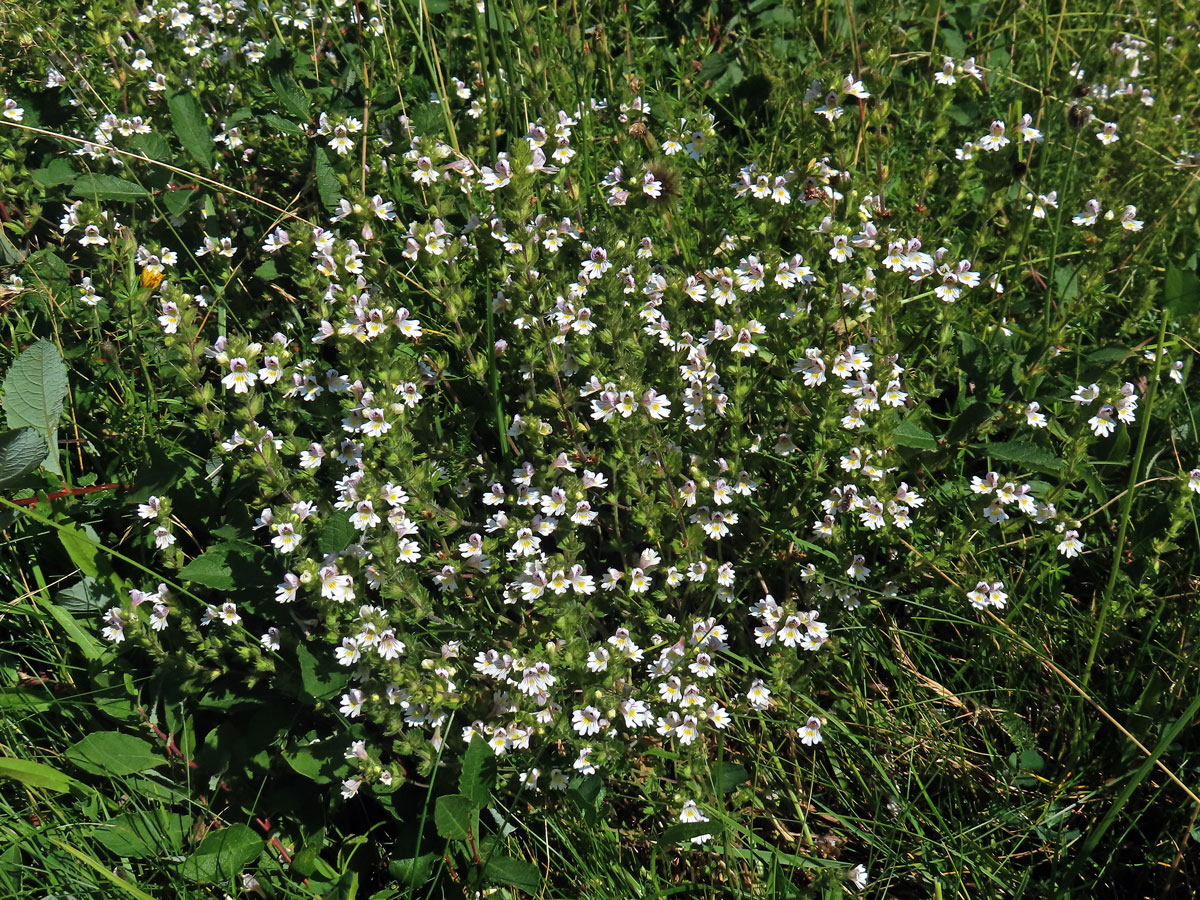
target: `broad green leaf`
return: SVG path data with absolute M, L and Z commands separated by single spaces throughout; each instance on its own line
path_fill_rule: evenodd
M 296 83 L 291 73 L 284 69 L 276 67 L 268 76 L 269 83 L 286 110 L 294 116 L 307 122 L 310 118 L 309 112 L 310 102 L 309 98 Z
M 337 205 L 341 195 L 341 190 L 331 165 L 328 153 L 322 148 L 317 148 L 315 156 L 315 175 L 318 193 L 322 204 L 326 207 L 331 209 Z
M 54 595 L 54 603 L 74 614 L 99 616 L 101 611 L 116 604 L 107 587 L 93 577 L 85 577 Z
M 98 660 L 104 656 L 105 647 L 91 630 L 86 629 L 64 608 L 52 603 L 38 599 L 38 605 L 50 615 L 66 637 L 79 648 L 86 660 L 93 661 Z
M 228 548 L 221 544 L 207 549 L 180 570 L 179 578 L 219 590 L 228 590 L 234 586 L 231 567 L 227 562 Z
M 84 576 L 94 578 L 98 576 L 97 555 L 100 549 L 98 541 L 95 537 L 94 532 L 90 535 L 70 524 L 65 524 L 58 529 L 59 540 L 73 563 Z
M 345 741 L 338 738 L 302 745 L 290 750 L 286 750 L 281 754 L 284 760 L 294 771 L 318 783 L 327 784 L 336 779 L 338 774 L 335 770 L 344 765 Z
M 17 781 L 29 788 L 39 788 L 63 793 L 80 784 L 77 780 L 48 765 L 28 760 L 0 756 L 0 778 Z
M 435 822 L 438 834 L 447 840 L 466 840 L 471 833 L 473 820 L 476 809 L 469 798 L 461 795 L 442 795 L 437 800 L 435 808 Z
M 346 510 L 341 510 L 328 518 L 322 528 L 317 541 L 318 548 L 322 554 L 336 554 L 341 552 L 355 540 L 357 532 L 350 522 L 350 512 Z
M 975 449 L 981 450 L 993 459 L 1034 471 L 1038 471 L 1048 474 L 1056 474 L 1062 471 L 1065 466 L 1064 462 L 1050 450 L 1031 442 L 1014 440 L 1006 442 L 992 442 L 973 445 Z
M 898 424 L 894 433 L 895 440 L 898 445 L 918 450 L 931 451 L 937 449 L 937 442 L 934 436 L 909 419 L 905 419 Z
M 1168 266 L 1164 282 L 1164 306 L 1171 315 L 1179 319 L 1189 318 L 1200 312 L 1200 280 L 1195 271 Z
M 536 866 L 526 861 L 494 854 L 487 858 L 484 868 L 484 876 L 485 880 L 511 885 L 529 894 L 537 894 L 541 887 L 541 874 Z
M 63 402 L 67 393 L 67 369 L 58 348 L 52 342 L 41 340 L 24 350 L 11 365 L 3 381 L 3 403 L 7 425 L 14 429 L 27 427 L 33 429 L 45 439 L 50 449 L 42 464 L 56 474 L 62 473 L 58 463 L 56 429 L 63 410 Z
M 133 201 L 147 198 L 150 193 L 138 184 L 110 175 L 104 174 L 89 173 L 80 177 L 73 186 L 71 196 L 82 199 L 97 201 Z
M 168 98 L 168 106 L 171 116 L 172 129 L 186 152 L 207 171 L 211 171 L 213 142 L 203 109 L 194 95 L 179 93 Z
M 436 856 L 434 853 L 428 853 L 421 856 L 401 859 L 394 859 L 388 862 L 388 874 L 407 887 L 416 888 L 422 887 L 429 879 Z
M 31 178 L 42 187 L 54 187 L 75 182 L 76 175 L 71 166 L 70 161 L 61 156 L 50 161 L 45 167 L 30 171 Z
M 301 135 L 306 132 L 302 127 L 288 120 L 276 115 L 268 113 L 263 113 L 259 117 L 262 121 L 280 133 L 292 135 Z
M 223 881 L 236 875 L 247 865 L 258 859 L 263 850 L 265 841 L 248 826 L 240 823 L 208 834 L 194 853 L 180 867 L 181 874 L 194 881 L 213 883 Z
M 154 752 L 148 742 L 140 738 L 115 731 L 91 733 L 67 749 L 63 756 L 89 773 L 115 776 L 128 775 L 163 765 L 166 761 L 164 757 Z
M 719 793 L 724 794 L 729 793 L 749 780 L 749 773 L 745 766 L 739 763 L 725 761 L 714 767 L 714 782 Z
M 21 264 L 26 256 L 26 252 L 20 250 L 15 246 L 4 232 L 4 228 L 0 228 L 0 259 L 5 266 L 15 266 Z
M 181 217 L 186 210 L 191 201 L 198 193 L 195 189 L 166 190 L 162 196 L 163 202 L 167 210 L 172 216 Z
M 459 792 L 466 797 L 478 808 L 484 807 L 489 801 L 496 777 L 496 761 L 495 756 L 484 738 L 474 734 L 463 759 L 459 780 Z
M 90 836 L 118 856 L 131 858 L 158 857 L 176 852 L 182 847 L 191 825 L 190 817 L 160 809 L 126 812 L 91 828 Z
M 295 654 L 300 666 L 303 691 L 312 699 L 319 700 L 331 698 L 344 688 L 346 683 L 346 675 L 328 663 L 320 660 L 303 644 L 297 644 Z
M 47 442 L 35 428 L 23 427 L 0 435 L 0 489 L 6 488 L 40 466 L 48 452 Z

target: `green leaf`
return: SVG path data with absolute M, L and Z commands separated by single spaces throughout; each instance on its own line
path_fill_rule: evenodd
M 39 467 L 47 455 L 48 449 L 47 442 L 35 428 L 24 427 L 0 435 L 0 489 L 7 487 Z
M 62 793 L 80 784 L 77 780 L 48 765 L 28 760 L 9 757 L 0 757 L 0 778 L 17 781 L 29 788 L 39 788 Z
M 719 793 L 726 794 L 731 792 L 749 780 L 749 773 L 745 766 L 739 763 L 723 762 L 714 768 L 714 782 Z
M 388 864 L 388 874 L 404 885 L 411 888 L 419 888 L 428 882 L 436 856 L 434 853 L 428 853 L 421 856 L 409 858 L 391 860 Z
M 59 255 L 52 248 L 45 248 L 29 254 L 25 260 L 26 277 L 40 285 L 52 282 L 65 286 L 71 282 L 71 270 Z
M 191 819 L 183 814 L 158 809 L 124 813 L 91 828 L 90 836 L 116 855 L 131 858 L 156 857 L 168 854 L 181 848 L 191 825 Z
M 108 589 L 93 577 L 84 577 L 79 581 L 60 591 L 54 597 L 54 603 L 73 613 L 80 613 L 90 615 L 99 615 L 101 611 L 114 605 L 114 597 L 109 593 Z
M 674 844 L 689 841 L 694 837 L 707 834 L 715 836 L 721 833 L 723 827 L 718 823 L 709 822 L 705 823 L 696 822 L 694 823 L 680 823 L 667 828 L 659 838 L 660 843 Z
M 282 134 L 295 135 L 301 135 L 306 132 L 302 127 L 288 120 L 276 115 L 268 113 L 264 113 L 259 116 L 263 123 L 267 124 Z
M 337 205 L 342 194 L 326 151 L 322 148 L 317 148 L 315 155 L 315 175 L 318 192 L 321 202 L 324 206 L 331 209 Z
M 43 187 L 54 187 L 75 182 L 76 176 L 68 159 L 59 157 L 50 161 L 45 167 L 33 170 L 29 173 L 34 182 Z
M 317 541 L 318 548 L 321 553 L 327 555 L 340 553 L 354 541 L 357 534 L 356 530 L 350 522 L 351 513 L 347 510 L 342 510 L 331 516 L 324 524 Z
M 275 260 L 271 259 L 267 259 L 254 270 L 254 276 L 269 281 L 276 279 L 279 275 Z
M 468 797 L 460 795 L 442 795 L 437 800 L 435 808 L 435 822 L 438 834 L 448 840 L 466 840 L 471 833 L 476 808 Z
M 150 196 L 148 192 L 139 185 L 111 175 L 89 173 L 80 177 L 73 186 L 71 196 L 81 199 L 92 200 L 98 202 L 107 200 L 116 201 L 135 201 Z
M 488 802 L 495 783 L 496 771 L 496 762 L 494 754 L 483 737 L 475 734 L 472 739 L 463 758 L 462 768 L 459 779 L 459 792 L 473 803 L 476 808 L 483 808 Z
M 339 671 L 327 662 L 322 662 L 303 644 L 297 644 L 295 653 L 300 665 L 302 687 L 305 694 L 313 700 L 322 700 L 331 698 L 345 686 L 346 680 L 344 670 Z
M 181 94 L 172 95 L 167 101 L 171 116 L 172 128 L 181 145 L 188 154 L 207 171 L 212 171 L 212 138 L 203 109 L 194 94 Z
M 292 750 L 286 750 L 281 754 L 285 762 L 297 773 L 317 783 L 326 784 L 334 781 L 337 776 L 336 769 L 345 764 L 344 754 L 345 741 L 337 738 L 319 742 L 303 744 Z
M 45 439 L 50 449 L 42 464 L 56 474 L 62 474 L 58 462 L 56 429 L 63 410 L 63 402 L 67 392 L 67 369 L 57 347 L 52 342 L 41 340 L 29 347 L 18 356 L 7 372 L 3 384 L 3 402 L 7 425 L 11 428 L 32 428 Z
M 154 132 L 147 134 L 135 134 L 131 140 L 134 147 L 139 153 L 149 159 L 161 162 L 168 162 L 172 160 L 172 151 L 167 142 L 160 134 Z
M 105 647 L 90 630 L 83 628 L 75 618 L 64 608 L 40 599 L 40 593 L 36 602 L 43 609 L 53 618 L 58 626 L 71 642 L 79 648 L 86 660 L 93 661 L 101 659 L 105 653 Z
M 1164 305 L 1169 314 L 1178 319 L 1190 318 L 1200 312 L 1200 280 L 1195 271 L 1169 266 L 1166 273 L 1164 284 Z
M 511 885 L 529 894 L 537 894 L 541 888 L 541 874 L 536 866 L 526 861 L 493 854 L 486 860 L 483 873 L 485 880 Z
M 975 400 L 965 407 L 945 434 L 945 440 L 951 444 L 956 444 L 974 432 L 979 426 L 993 417 L 994 411 L 990 405 L 984 402 Z
M 197 191 L 193 189 L 178 189 L 174 190 L 167 190 L 162 196 L 164 205 L 169 213 L 175 217 L 181 217 L 189 205 L 193 197 L 197 195 Z
M 894 438 L 898 445 L 924 451 L 932 451 L 937 449 L 937 442 L 933 435 L 922 428 L 910 419 L 905 419 L 898 424 L 894 432 Z
M 276 68 L 268 74 L 269 83 L 286 110 L 295 116 L 307 122 L 310 118 L 309 111 L 310 101 L 308 97 L 296 83 L 292 75 L 285 69 Z
M 213 883 L 226 880 L 238 874 L 245 866 L 259 858 L 263 851 L 264 840 L 248 826 L 238 823 L 207 835 L 194 853 L 181 866 L 181 874 L 194 881 Z
M 972 445 L 974 448 L 982 450 L 991 458 L 1030 470 L 1051 474 L 1057 474 L 1065 468 L 1064 462 L 1047 448 L 1025 441 L 1014 441 L 1004 442 L 991 442 Z
M 182 568 L 179 573 L 179 578 L 219 590 L 230 590 L 234 585 L 231 568 L 227 563 L 229 548 L 224 545 L 218 545 L 209 548 Z
M 67 748 L 63 756 L 89 773 L 119 776 L 133 774 L 166 764 L 165 758 L 153 752 L 151 745 L 143 739 L 115 731 L 93 733 Z
M 70 524 L 64 524 L 58 530 L 58 535 L 61 543 L 74 564 L 84 576 L 94 578 L 98 576 L 97 555 L 100 549 L 98 540 L 94 539 L 94 532 L 90 535 Z
M 0 227 L 0 258 L 2 258 L 3 265 L 10 266 L 20 265 L 26 257 L 26 251 L 19 250 L 11 241 L 4 232 L 4 228 Z

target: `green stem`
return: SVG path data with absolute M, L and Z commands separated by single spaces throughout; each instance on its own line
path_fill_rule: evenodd
M 1043 313 L 1043 322 L 1045 333 L 1049 339 L 1051 311 L 1057 292 L 1056 268 L 1057 264 L 1057 250 L 1062 229 L 1066 205 L 1069 201 L 1071 181 L 1074 169 L 1077 145 L 1083 129 L 1076 130 L 1072 144 L 1062 191 L 1059 196 L 1059 202 L 1055 228 L 1053 232 L 1045 303 Z
M 1146 396 L 1146 408 L 1143 413 L 1137 448 L 1130 472 L 1128 485 L 1119 518 L 1118 532 L 1108 580 L 1100 601 L 1100 610 L 1082 677 L 1082 686 L 1087 689 L 1098 647 L 1104 628 L 1109 610 L 1111 597 L 1118 577 L 1128 526 L 1131 508 L 1147 437 L 1161 369 L 1167 322 L 1167 312 L 1164 307 L 1161 314 L 1156 356 L 1152 377 Z

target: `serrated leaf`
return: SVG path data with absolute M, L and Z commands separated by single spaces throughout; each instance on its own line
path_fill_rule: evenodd
M 937 449 L 937 442 L 933 435 L 909 419 L 905 419 L 898 424 L 894 432 L 894 439 L 898 445 L 918 450 L 931 451 Z
M 69 790 L 80 782 L 48 765 L 28 760 L 0 756 L 0 778 L 16 781 L 29 788 L 39 788 L 61 793 Z
M 148 192 L 138 184 L 107 174 L 88 173 L 76 180 L 70 195 L 80 199 L 98 201 L 135 201 L 150 196 Z
M 448 840 L 466 840 L 471 833 L 474 816 L 476 808 L 467 797 L 460 795 L 442 795 L 437 800 L 435 808 L 435 824 L 439 835 Z
M 306 121 L 310 119 L 309 112 L 310 100 L 296 83 L 290 72 L 280 68 L 276 68 L 267 75 L 269 83 L 286 110 L 296 117 Z
M 1051 451 L 1042 446 L 1025 441 L 1009 441 L 1007 442 L 991 442 L 973 445 L 975 449 L 981 450 L 993 459 L 1022 467 L 1029 470 L 1042 472 L 1048 474 L 1057 474 L 1065 468 L 1064 462 Z
M 43 340 L 32 345 L 20 354 L 6 373 L 3 384 L 3 403 L 7 425 L 11 428 L 32 428 L 45 439 L 50 449 L 42 464 L 56 474 L 62 474 L 58 462 L 56 428 L 63 411 L 63 402 L 67 393 L 67 369 L 58 348 L 51 342 Z
M 96 774 L 116 776 L 128 775 L 154 768 L 166 764 L 166 758 L 153 752 L 151 745 L 143 739 L 116 731 L 91 733 L 65 750 L 64 757 L 86 771 Z
M 182 568 L 179 573 L 179 577 L 190 582 L 221 590 L 228 590 L 234 586 L 231 567 L 227 562 L 228 549 L 220 544 L 205 551 Z
M 511 885 L 529 894 L 537 894 L 541 887 L 541 874 L 537 867 L 526 861 L 500 855 L 492 854 L 486 861 L 483 872 L 485 880 Z
M 171 116 L 172 129 L 186 152 L 207 171 L 212 171 L 212 136 L 206 121 L 203 109 L 194 95 L 179 93 L 168 98 L 168 106 Z
M 315 177 L 319 196 L 322 204 L 330 209 L 336 206 L 341 197 L 341 192 L 327 153 L 323 148 L 317 148 L 315 155 Z
M 306 132 L 302 127 L 288 120 L 276 115 L 268 113 L 264 113 L 259 116 L 263 123 L 269 125 L 277 131 L 283 134 L 294 135 L 301 135 Z
M 464 756 L 459 779 L 459 792 L 466 797 L 478 808 L 484 807 L 488 802 L 495 783 L 496 767 L 495 755 L 488 746 L 487 742 L 482 736 L 474 734 Z
M 350 521 L 350 511 L 342 510 L 332 516 L 325 522 L 317 541 L 318 548 L 322 554 L 337 554 L 341 552 L 354 541 L 357 533 Z
M 48 454 L 48 443 L 35 428 L 26 427 L 10 431 L 0 436 L 0 489 L 7 487 L 39 467 Z

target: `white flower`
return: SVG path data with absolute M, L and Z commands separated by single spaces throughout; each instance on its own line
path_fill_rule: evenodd
M 810 716 L 807 720 L 805 724 L 797 729 L 797 735 L 801 738 L 801 742 L 806 746 L 813 746 L 819 743 L 823 740 L 820 730 L 822 722 L 817 716 Z

